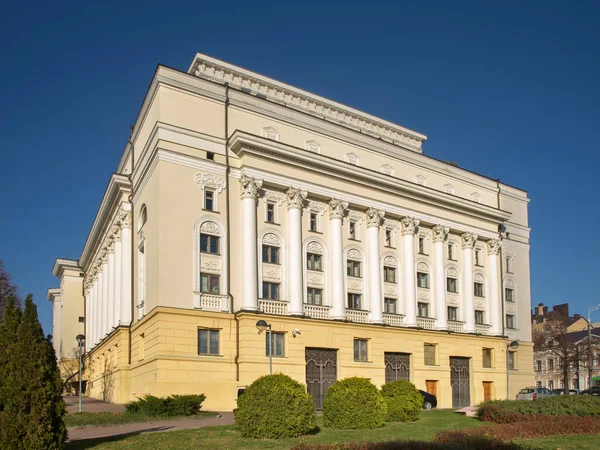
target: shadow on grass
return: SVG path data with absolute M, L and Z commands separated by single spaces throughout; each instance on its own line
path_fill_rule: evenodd
M 175 427 L 163 426 L 157 427 L 150 427 L 140 430 L 125 432 L 109 436 L 93 438 L 72 440 L 67 442 L 65 446 L 65 450 L 76 450 L 93 448 L 97 445 L 118 441 L 128 437 L 153 432 L 159 432 L 168 431 Z

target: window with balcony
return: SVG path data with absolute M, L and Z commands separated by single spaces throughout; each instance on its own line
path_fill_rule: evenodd
M 436 350 L 437 344 L 424 343 L 424 364 L 427 365 L 436 365 Z
M 220 240 L 219 236 L 217 236 L 206 234 L 200 234 L 200 250 L 202 253 L 219 254 L 219 244 Z
M 220 290 L 220 276 L 212 274 L 200 273 L 200 288 L 201 292 L 206 293 L 215 294 L 219 294 Z
M 387 282 L 392 283 L 396 283 L 396 268 L 392 267 L 384 266 L 384 281 Z
M 307 291 L 307 303 L 313 305 L 322 305 L 322 289 L 312 288 L 308 288 Z
M 505 290 L 505 300 L 508 302 L 514 302 L 514 293 L 513 289 L 507 288 Z
M 284 345 L 285 334 L 280 332 L 266 332 L 266 340 L 265 344 L 266 356 L 270 356 L 269 349 L 271 350 L 273 357 L 285 357 L 285 343 Z M 269 338 L 271 338 L 271 345 L 269 348 Z
M 417 307 L 418 305 L 418 317 L 424 318 L 428 318 L 429 317 L 429 313 L 428 308 L 430 306 L 426 303 L 418 302 Z
M 262 285 L 262 298 L 269 300 L 279 300 L 279 287 L 280 287 L 279 283 L 263 282 Z
M 322 256 L 317 254 L 308 253 L 307 256 L 307 269 L 310 270 L 318 271 L 322 271 Z
M 475 323 L 478 324 L 485 324 L 484 317 L 484 311 L 476 310 L 475 313 Z
M 362 297 L 360 294 L 348 293 L 348 309 L 355 310 L 361 310 L 361 301 Z
M 354 362 L 369 362 L 368 353 L 368 339 L 360 339 L 354 338 Z
M 493 366 L 493 349 L 489 348 L 483 348 L 482 353 L 482 367 L 485 368 L 492 368 Z
M 384 298 L 384 313 L 392 314 L 396 314 L 397 313 L 397 309 L 396 305 L 397 303 L 397 299 L 391 298 Z
M 456 307 L 448 306 L 447 309 L 448 320 L 451 321 L 458 321 L 458 308 Z
M 219 355 L 219 337 L 220 331 L 213 329 L 198 329 L 198 355 Z
M 347 274 L 348 276 L 357 277 L 361 278 L 361 261 L 347 260 Z
M 474 295 L 477 297 L 483 297 L 485 296 L 484 289 L 484 285 L 483 283 L 475 282 L 474 285 Z
M 429 274 L 420 272 L 417 272 L 417 286 L 420 288 L 429 288 Z
M 447 280 L 447 292 L 452 293 L 457 293 L 458 291 L 458 280 L 455 278 L 451 277 L 447 277 L 446 282 Z
M 274 264 L 279 264 L 279 247 L 264 245 L 262 247 L 262 262 Z

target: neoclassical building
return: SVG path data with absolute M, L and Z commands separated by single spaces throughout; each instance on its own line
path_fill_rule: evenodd
M 366 376 L 378 385 L 399 378 L 409 379 L 419 388 L 436 394 L 441 408 L 475 404 L 485 399 L 513 397 L 519 388 L 534 383 L 530 314 L 528 201 L 527 192 L 422 154 L 426 136 L 368 114 L 199 53 L 186 73 L 159 65 L 115 172 L 111 178 L 79 260 L 70 262 L 83 274 L 83 289 L 78 293 L 64 293 L 85 318 L 88 395 L 124 402 L 144 394 L 205 393 L 207 409 L 232 410 L 239 390 L 270 370 L 283 372 L 306 384 L 318 408 L 331 381 L 351 376 Z M 257 320 L 267 321 L 273 333 L 257 332 Z M 516 339 L 520 344 L 517 349 L 506 346 Z

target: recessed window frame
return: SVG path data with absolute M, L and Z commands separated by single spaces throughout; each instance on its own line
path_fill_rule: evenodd
M 280 298 L 280 293 L 281 287 L 280 283 L 269 282 L 264 280 L 262 283 L 262 300 L 273 300 L 278 301 Z
M 204 273 L 203 271 L 200 275 L 200 285 L 199 283 L 200 292 L 205 293 L 216 295 L 220 294 L 220 274 Z M 216 279 L 216 291 L 210 290 L 211 286 L 215 286 L 214 285 Z M 203 289 L 205 285 L 208 289 Z M 205 283 L 204 278 L 206 281 Z
M 485 312 L 481 310 L 476 310 L 474 311 L 475 319 L 475 324 L 484 325 L 485 323 Z
M 515 329 L 515 315 L 513 314 L 506 314 L 506 328 L 509 329 Z
M 309 231 L 314 232 L 320 232 L 320 214 L 314 211 L 310 211 L 308 217 L 308 221 L 309 228 L 308 226 Z
M 448 277 L 447 275 L 446 280 L 446 290 L 448 293 L 452 293 L 457 294 L 458 292 L 458 279 L 453 277 Z
M 354 362 L 369 362 L 369 340 L 362 338 L 354 338 L 354 349 L 353 353 L 354 357 Z
M 458 314 L 458 307 L 452 306 L 447 306 L 447 320 L 457 322 L 459 317 Z
M 277 206 L 275 202 L 267 201 L 265 205 L 265 222 L 269 223 L 276 224 L 278 223 L 277 212 Z
M 356 278 L 362 278 L 362 262 L 357 260 L 347 259 L 347 276 L 350 276 Z
M 455 261 L 456 261 L 455 249 L 455 245 L 453 242 L 449 242 L 447 245 L 447 256 L 448 260 Z
M 203 356 L 220 356 L 220 329 L 204 328 L 198 328 L 197 336 L 198 344 L 198 355 Z M 204 347 L 202 343 L 201 335 L 205 334 L 206 338 L 206 346 Z
M 319 306 L 323 306 L 323 289 L 319 288 L 308 287 L 307 290 L 307 304 Z
M 429 318 L 429 304 L 424 302 L 418 302 L 417 305 L 417 317 L 424 318 Z
M 383 268 L 384 282 L 391 283 L 396 283 L 396 268 L 391 266 L 384 266 Z
M 357 241 L 360 240 L 359 231 L 359 225 L 357 221 L 353 220 L 349 220 L 348 223 L 348 239 Z
M 473 286 L 474 292 L 474 296 L 477 297 L 481 298 L 485 298 L 485 287 L 484 283 L 476 282 L 475 281 Z
M 475 266 L 479 267 L 483 267 L 482 254 L 482 250 L 478 248 L 477 247 L 474 251 L 474 256 Z
M 352 310 L 362 310 L 362 294 L 354 293 L 349 293 L 351 292 L 347 293 L 347 309 Z
M 395 235 L 394 230 L 389 228 L 385 228 L 384 231 L 384 246 L 388 248 L 394 248 L 396 247 L 395 242 Z
M 220 236 L 210 234 L 200 233 L 200 252 L 203 253 L 218 255 L 220 254 Z
M 485 368 L 494 368 L 494 349 L 492 348 L 482 348 L 482 367 Z
M 424 343 L 424 364 L 429 366 L 433 366 L 437 365 L 437 344 L 429 343 Z
M 204 207 L 203 209 L 207 211 L 218 212 L 218 207 L 217 201 L 218 195 L 215 189 L 205 188 L 204 191 L 204 197 L 203 199 Z
M 418 254 L 423 255 L 428 255 L 427 250 L 427 240 L 426 236 L 418 236 Z
M 397 304 L 398 302 L 396 298 L 386 297 L 384 297 L 384 310 L 383 312 L 387 314 L 397 314 Z
M 271 352 L 273 357 L 285 357 L 285 332 L 278 332 L 273 331 L 265 333 L 265 355 L 269 358 L 269 338 L 271 338 Z
M 262 263 L 274 264 L 279 265 L 280 263 L 280 247 L 271 245 L 263 244 L 262 247 Z
M 317 271 L 322 272 L 323 270 L 323 255 L 314 253 L 307 253 L 307 270 Z
M 429 289 L 430 287 L 429 278 L 429 274 L 424 272 L 417 272 L 417 287 L 420 288 L 425 289 Z
M 505 301 L 508 302 L 513 303 L 515 302 L 514 295 L 514 289 L 510 288 L 505 288 Z

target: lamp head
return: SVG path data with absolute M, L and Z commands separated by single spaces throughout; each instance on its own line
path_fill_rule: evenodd
M 82 334 L 80 334 L 76 336 L 76 338 L 77 342 L 81 344 L 84 340 L 85 342 L 85 336 Z
M 262 320 L 257 321 L 256 326 L 256 327 L 260 333 L 266 330 L 269 326 L 266 321 L 261 319 Z
M 508 343 L 508 347 L 514 350 L 518 349 L 520 344 L 519 343 L 518 341 L 512 341 L 509 345 Z

